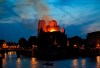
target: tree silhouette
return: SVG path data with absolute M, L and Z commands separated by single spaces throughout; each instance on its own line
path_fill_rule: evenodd
M 0 40 L 0 47 L 2 47 L 2 44 L 6 41 L 4 40 Z
M 27 40 L 24 38 L 20 38 L 18 42 L 21 48 L 23 47 L 24 48 L 28 47 L 27 46 Z
M 32 45 L 37 45 L 37 37 L 35 36 L 30 36 L 30 38 L 28 40 L 29 47 L 32 47 Z

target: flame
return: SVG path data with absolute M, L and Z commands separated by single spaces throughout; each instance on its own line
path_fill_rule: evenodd
M 57 31 L 55 29 L 51 29 L 50 32 L 52 32 Z
M 54 32 L 59 31 L 63 33 L 64 33 L 64 28 L 60 29 L 60 27 L 61 26 L 57 25 L 57 21 L 53 20 L 51 20 L 47 22 L 44 20 L 39 20 L 38 27 L 38 31 L 39 33 L 41 29 L 45 32 Z

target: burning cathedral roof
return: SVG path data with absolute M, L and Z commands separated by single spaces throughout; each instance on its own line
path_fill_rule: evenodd
M 64 33 L 64 28 L 60 28 L 60 26 L 58 25 L 56 20 L 44 21 L 46 20 L 39 20 L 38 25 L 38 31 L 39 33 L 41 29 L 45 32 L 56 32 L 60 31 L 60 32 Z

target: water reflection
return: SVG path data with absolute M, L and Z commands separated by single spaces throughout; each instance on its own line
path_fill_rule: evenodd
M 5 53 L 4 56 L 3 60 L 2 58 L 3 68 L 5 68 L 7 62 L 6 58 L 7 60 L 7 53 Z
M 7 57 L 7 53 L 4 54 L 4 59 L 8 58 Z
M 86 65 L 86 60 L 84 59 L 81 60 L 82 68 L 86 68 L 85 63 Z
M 37 62 L 36 58 L 31 58 L 31 68 L 38 68 L 38 60 Z
M 21 59 L 19 58 L 17 58 L 16 62 L 16 66 L 17 68 L 21 68 Z
M 100 63 L 100 56 L 98 56 L 96 57 L 97 63 Z
M 78 68 L 78 61 L 79 60 L 75 59 L 72 61 L 72 67 L 74 68 Z
M 6 59 L 2 59 L 3 67 L 4 68 L 6 68 L 7 60 Z
M 3 68 L 100 68 L 100 56 L 98 56 L 95 58 L 96 57 L 92 58 L 83 58 L 69 59 L 57 61 L 47 61 L 37 60 L 37 59 L 33 57 L 34 58 L 27 58 L 23 57 L 19 58 L 15 58 L 18 56 L 14 56 L 17 54 L 11 52 L 7 53 L 9 54 L 5 53 L 5 56 L 2 62 L 3 62 Z M 43 64 L 47 62 L 52 63 L 54 64 L 51 66 L 50 65 L 48 66 Z
M 12 51 L 11 51 L 7 53 L 7 55 L 11 62 L 12 56 L 12 55 L 16 55 L 16 52 Z
M 98 56 L 96 57 L 97 65 L 96 63 L 96 68 L 100 68 L 100 56 Z

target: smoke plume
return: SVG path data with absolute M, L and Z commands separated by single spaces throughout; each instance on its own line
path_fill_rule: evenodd
M 38 18 L 40 19 L 44 17 L 44 16 L 48 16 L 48 12 L 49 13 L 47 5 L 42 1 L 44 0 L 28 0 L 29 4 L 31 4 L 33 7 L 33 9 L 34 7 L 37 12 Z

